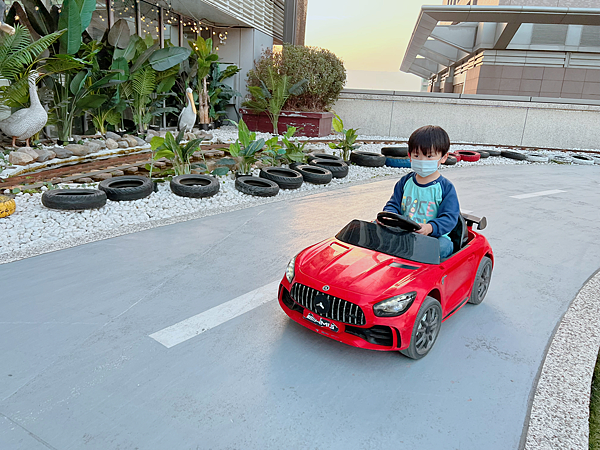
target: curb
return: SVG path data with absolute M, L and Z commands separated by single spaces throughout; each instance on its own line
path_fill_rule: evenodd
M 524 450 L 563 449 L 574 449 L 589 450 L 589 405 L 592 378 L 600 344 L 600 309 L 598 305 L 600 298 L 600 271 L 596 271 L 585 283 L 567 310 L 558 326 L 550 344 L 542 367 L 532 403 Z

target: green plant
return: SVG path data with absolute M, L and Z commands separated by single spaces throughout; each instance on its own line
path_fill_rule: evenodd
M 191 164 L 190 160 L 194 152 L 199 149 L 202 141 L 201 139 L 194 139 L 188 142 L 184 146 L 181 142 L 183 138 L 184 132 L 180 131 L 176 138 L 169 132 L 166 133 L 165 138 L 154 136 L 150 143 L 154 154 L 153 161 L 164 157 L 171 161 L 176 175 L 191 174 Z
M 226 175 L 235 164 L 235 160 L 228 158 L 222 158 L 216 162 L 217 167 L 211 171 L 208 170 L 208 165 L 206 161 L 205 157 L 203 153 L 201 153 L 202 158 L 203 162 L 191 164 L 191 168 L 194 169 L 199 170 L 206 174 L 210 174 L 216 176 L 221 176 Z
M 263 139 L 256 140 L 256 132 L 250 132 L 247 126 L 243 120 L 240 120 L 238 127 L 238 138 L 235 143 L 230 144 L 229 153 L 234 157 L 240 159 L 240 168 L 239 173 L 245 174 L 249 174 L 252 166 L 257 160 L 257 153 L 262 150 L 265 144 L 265 140 Z
M 219 64 L 215 62 L 212 64 L 209 76 L 208 92 L 210 105 L 209 114 L 210 119 L 216 121 L 227 115 L 225 108 L 233 97 L 241 96 L 241 94 L 223 81 L 232 77 L 238 73 L 241 69 L 234 65 L 229 65 L 224 71 L 220 71 Z
M 278 143 L 278 136 L 275 136 L 265 141 L 265 148 L 262 150 L 260 159 L 265 163 L 271 166 L 279 166 L 283 157 L 284 157 L 286 152 L 284 148 Z
M 188 41 L 194 56 L 194 70 L 197 81 L 197 89 L 199 105 L 198 110 L 199 124 L 206 124 L 210 123 L 210 101 L 207 80 L 212 65 L 218 61 L 218 55 L 213 52 L 213 42 L 211 38 L 205 40 L 199 35 L 196 41 Z
M 261 81 L 267 77 L 270 68 L 282 75 L 288 75 L 292 84 L 296 83 L 303 79 L 309 80 L 305 91 L 300 95 L 289 98 L 285 106 L 285 110 L 302 111 L 328 111 L 337 100 L 346 82 L 346 71 L 342 61 L 334 54 L 328 50 L 318 48 L 293 45 L 284 45 L 281 52 L 274 52 L 270 49 L 266 50 L 256 63 L 254 68 L 248 72 L 248 86 L 261 87 Z
M 333 127 L 335 131 L 342 134 L 342 138 L 336 143 L 329 143 L 329 148 L 340 150 L 341 155 L 344 160 L 349 160 L 351 151 L 359 147 L 360 146 L 354 144 L 357 138 L 357 129 L 344 129 L 344 125 L 342 119 L 336 114 L 333 120 Z
M 282 138 L 285 150 L 285 154 L 283 158 L 283 161 L 288 164 L 295 162 L 307 162 L 307 157 L 305 153 L 304 154 L 304 149 L 308 141 L 301 142 L 296 138 L 292 143 L 291 139 L 297 130 L 297 128 L 295 127 L 288 126 L 287 130 L 285 134 Z
M 11 35 L 3 33 L 0 37 L 0 76 L 10 81 L 12 85 L 0 87 L 0 103 L 10 107 L 25 107 L 29 98 L 28 76 L 31 68 L 42 60 L 41 55 L 63 34 L 64 30 L 53 33 L 34 41 L 29 30 L 20 24 L 15 24 L 15 33 Z
M 266 112 L 273 125 L 273 134 L 278 135 L 278 120 L 283 107 L 290 96 L 300 95 L 305 89 L 308 80 L 303 79 L 292 85 L 288 75 L 281 75 L 273 68 L 269 66 L 265 80 L 260 80 L 261 86 L 248 86 L 251 98 L 242 104 L 258 113 L 262 112 Z

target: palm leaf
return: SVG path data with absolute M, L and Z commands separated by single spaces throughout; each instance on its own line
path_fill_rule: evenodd
M 133 74 L 132 81 L 131 85 L 134 92 L 139 96 L 148 96 L 153 93 L 156 87 L 156 72 L 151 67 L 146 67 Z

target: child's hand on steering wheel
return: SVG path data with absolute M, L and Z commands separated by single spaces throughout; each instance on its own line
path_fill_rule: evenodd
M 431 234 L 433 230 L 432 226 L 428 223 L 424 223 L 426 224 L 421 224 L 421 228 L 420 229 L 415 231 L 417 233 L 423 235 L 427 235 Z

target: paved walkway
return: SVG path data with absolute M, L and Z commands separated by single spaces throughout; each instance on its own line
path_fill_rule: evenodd
M 495 250 L 496 264 L 488 297 L 481 306 L 468 305 L 443 324 L 438 343 L 425 359 L 415 362 L 399 355 L 356 349 L 328 340 L 291 322 L 278 307 L 275 297 L 246 313 L 167 349 L 149 335 L 280 279 L 289 258 L 306 246 L 332 235 L 353 218 L 372 219 L 389 197 L 395 181 L 387 180 L 149 230 L 0 266 L 0 356 L 0 449 L 217 449 L 346 448 L 505 449 L 520 447 L 531 399 L 547 345 L 559 320 L 587 278 L 600 267 L 598 167 L 581 166 L 528 166 L 478 167 L 446 172 L 457 188 L 462 208 L 489 217 L 485 233 Z M 525 198 L 513 197 L 552 190 L 565 191 Z

